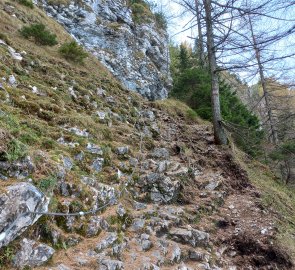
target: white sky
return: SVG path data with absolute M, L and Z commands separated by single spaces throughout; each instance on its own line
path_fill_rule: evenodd
M 189 42 L 193 45 L 193 40 L 188 37 L 197 37 L 197 28 L 191 29 L 186 31 L 182 33 L 178 33 L 191 26 L 190 22 L 192 18 L 192 14 L 187 12 L 183 14 L 183 8 L 174 2 L 178 0 L 153 0 L 158 6 L 158 8 L 163 7 L 163 11 L 169 16 L 168 32 L 170 36 L 171 41 L 175 43 L 180 43 L 185 41 Z M 290 59 L 282 60 L 280 64 L 281 68 L 278 66 L 278 70 L 283 70 L 282 74 L 279 76 L 288 77 L 294 81 L 295 79 L 294 69 L 295 59 L 291 57 Z M 276 48 L 275 48 L 277 52 L 281 51 L 284 55 L 284 50 L 288 50 L 291 52 L 295 52 L 295 36 L 287 38 L 289 39 L 276 43 Z M 292 68 L 286 72 L 283 68 L 283 66 L 289 66 Z M 240 72 L 241 78 L 246 78 L 245 74 Z M 257 76 L 256 79 L 254 77 L 252 82 L 248 81 L 250 84 L 255 83 Z M 285 22 L 279 21 L 278 25 Z M 268 25 L 265 25 L 260 28 L 268 27 Z M 266 75 L 272 76 L 271 73 Z M 279 26 L 283 27 L 284 25 Z
M 176 4 L 173 0 L 154 0 L 153 2 L 157 4 L 159 9 L 163 6 L 163 11 L 169 15 L 168 30 L 170 37 L 171 40 L 176 43 L 180 43 L 184 41 L 188 41 L 191 42 L 191 39 L 187 37 L 190 36 L 194 35 L 193 30 L 189 30 L 183 33 L 178 33 L 183 30 L 186 23 L 190 20 L 191 16 L 189 13 L 181 14 L 183 10 L 180 5 Z

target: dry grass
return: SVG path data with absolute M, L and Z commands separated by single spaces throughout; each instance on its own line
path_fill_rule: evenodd
M 163 110 L 167 113 L 173 117 L 183 117 L 186 121 L 191 122 L 195 124 L 208 124 L 205 120 L 201 119 L 193 110 L 184 103 L 178 100 L 174 99 L 165 99 L 167 100 L 156 101 L 154 102 L 154 106 L 159 109 Z
M 241 151 L 233 146 L 234 156 L 237 161 L 247 173 L 250 180 L 260 192 L 262 197 L 262 202 L 265 208 L 274 213 L 279 230 L 278 232 L 277 239 L 278 245 L 282 247 L 282 249 L 288 250 L 294 262 L 295 260 L 295 193 L 294 189 L 288 187 L 282 183 L 275 176 L 268 167 L 256 161 L 250 159 Z

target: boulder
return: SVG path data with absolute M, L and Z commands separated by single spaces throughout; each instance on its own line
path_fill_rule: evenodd
M 143 192 L 147 192 L 147 194 L 150 200 L 155 203 L 172 203 L 177 200 L 181 188 L 180 183 L 179 181 L 173 181 L 168 177 L 156 173 L 152 173 L 146 176 L 145 176 L 140 179 L 139 184 L 140 185 Z
M 172 239 L 173 240 L 180 243 L 192 245 L 190 246 L 194 247 L 200 247 L 207 246 L 209 243 L 209 234 L 205 232 L 190 228 L 172 228 L 169 233 Z
M 27 213 L 27 211 L 37 211 L 46 212 L 48 208 L 49 201 L 42 192 L 39 191 L 36 187 L 29 183 L 18 183 L 5 188 L 0 195 L 0 239 L 0 247 L 8 245 L 12 241 L 23 232 L 30 226 L 36 222 L 41 215 Z
M 17 268 L 22 269 L 25 267 L 34 267 L 39 266 L 43 264 L 49 260 L 51 258 L 55 251 L 54 249 L 44 244 L 38 243 L 33 240 L 31 240 L 24 238 L 21 242 L 21 247 L 19 251 L 17 253 L 14 259 L 14 264 Z

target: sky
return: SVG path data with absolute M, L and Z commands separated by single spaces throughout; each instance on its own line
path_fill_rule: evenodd
M 168 13 L 169 20 L 168 21 L 168 30 L 170 38 L 170 40 L 176 43 L 180 43 L 185 41 L 190 42 L 192 42 L 190 38 L 187 37 L 191 36 L 195 36 L 194 31 L 192 30 L 188 30 L 184 32 L 182 32 L 185 28 L 184 26 L 191 20 L 192 16 L 187 12 L 183 14 L 183 8 L 172 0 L 155 0 L 152 2 L 156 3 L 160 10 L 162 6 L 163 12 Z
M 163 11 L 168 14 L 168 31 L 170 39 L 173 43 L 180 43 L 185 41 L 190 43 L 193 45 L 193 40 L 189 37 L 196 37 L 197 33 L 196 27 L 183 32 L 182 31 L 189 27 L 192 22 L 192 15 L 188 12 L 184 12 L 182 7 L 175 2 L 181 0 L 154 0 L 154 4 L 155 2 L 160 10 L 162 6 Z M 280 77 L 284 81 L 290 80 L 294 82 L 295 80 L 295 57 L 291 58 L 285 59 L 276 64 L 277 66 L 274 70 L 269 72 L 267 75 L 269 76 L 276 75 Z M 270 48 L 278 54 L 284 54 L 287 50 L 291 53 L 295 53 L 295 37 L 294 35 L 289 38 L 279 42 L 274 45 L 276 47 Z M 291 26 L 294 25 L 295 21 L 291 22 L 277 21 L 271 21 L 271 25 L 267 25 L 270 23 L 270 19 L 266 20 L 260 23 L 258 30 L 266 30 L 266 32 L 276 27 L 281 29 L 288 24 Z M 284 16 L 288 19 L 294 19 L 295 7 L 293 7 L 293 13 L 285 14 L 278 14 L 279 12 L 270 13 L 269 16 Z M 247 80 L 248 77 L 245 72 L 238 72 L 241 78 Z M 249 78 L 248 83 L 253 84 L 257 82 L 257 77 L 252 77 L 251 82 Z M 261 0 L 253 0 L 254 2 Z

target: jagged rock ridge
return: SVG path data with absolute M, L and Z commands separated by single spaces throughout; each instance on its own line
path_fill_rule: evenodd
M 46 12 L 64 26 L 69 33 L 80 43 L 97 57 L 127 89 L 138 92 L 145 97 L 151 100 L 167 98 L 169 88 L 171 87 L 171 78 L 169 70 L 169 60 L 168 35 L 163 29 L 159 29 L 155 22 L 135 23 L 132 16 L 132 11 L 126 0 L 118 0 L 96 1 L 86 0 L 79 4 L 72 2 L 67 6 L 63 5 L 53 5 L 51 1 L 42 0 L 42 4 Z

